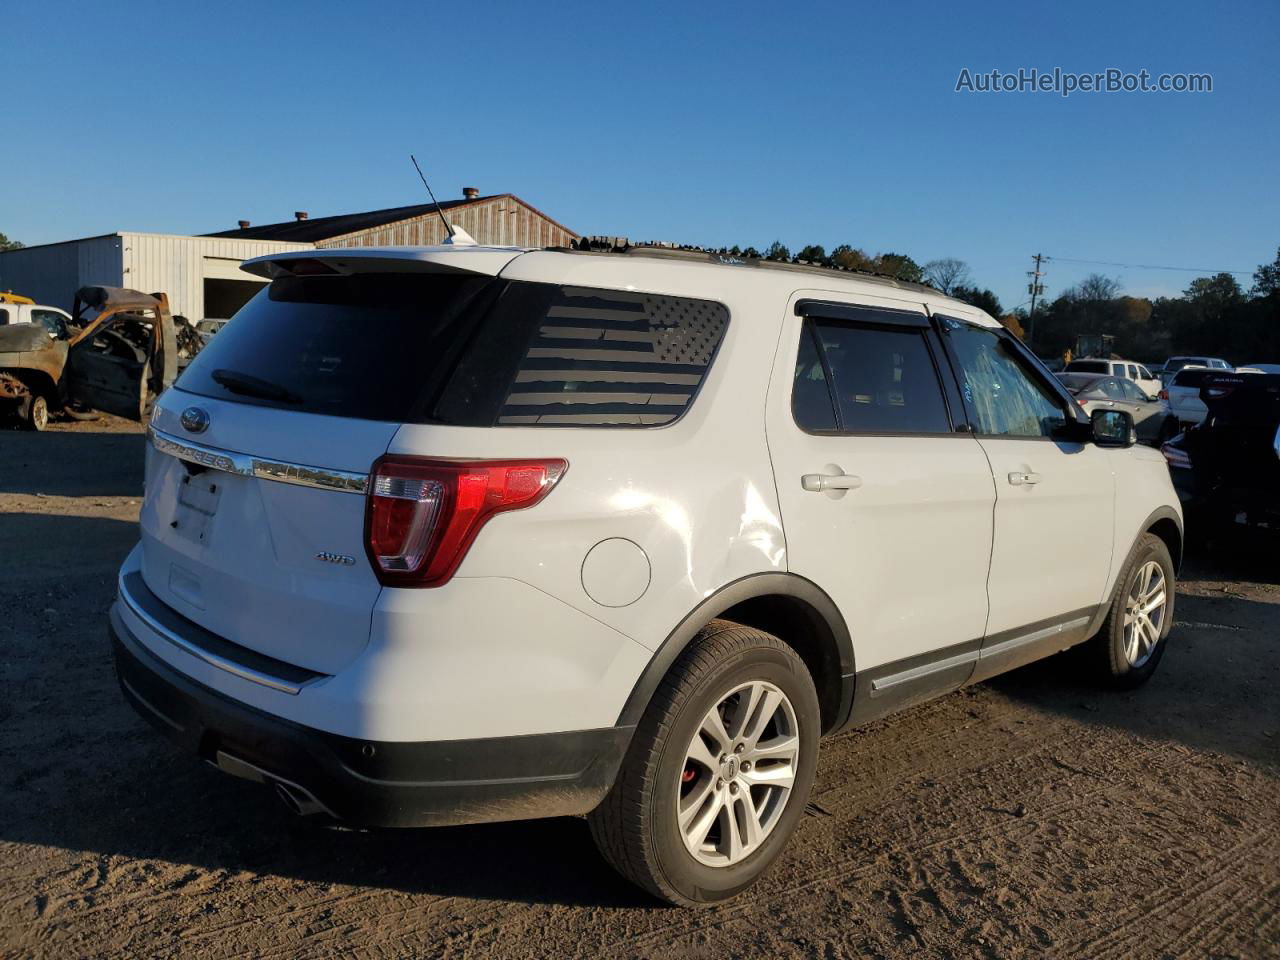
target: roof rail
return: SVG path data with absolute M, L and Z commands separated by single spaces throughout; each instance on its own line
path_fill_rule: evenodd
M 904 280 L 895 275 L 792 258 L 788 260 L 778 260 L 733 254 L 726 248 L 715 249 L 691 245 L 652 241 L 632 243 L 626 237 L 584 236 L 569 247 L 550 247 L 546 249 L 563 252 L 619 254 L 659 258 L 674 258 L 725 265 L 758 267 L 828 273 L 832 272 L 870 280 L 905 289 L 937 294 L 941 292 L 927 284 Z

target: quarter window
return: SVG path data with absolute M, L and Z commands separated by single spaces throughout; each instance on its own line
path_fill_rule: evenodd
M 857 434 L 916 434 L 949 433 L 951 428 L 936 366 L 926 339 L 926 328 L 867 325 L 814 318 L 804 324 L 793 393 L 793 412 L 798 425 L 812 432 L 839 432 Z
M 975 416 L 978 432 L 985 435 L 1020 437 L 1049 437 L 1065 426 L 1067 419 L 1062 399 L 1029 373 L 1013 347 L 995 332 L 945 317 L 940 317 L 953 345 L 959 363 L 962 391 Z

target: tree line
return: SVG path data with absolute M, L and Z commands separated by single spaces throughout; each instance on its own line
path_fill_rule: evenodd
M 1033 318 L 1023 306 L 1007 312 L 994 292 L 975 283 L 965 261 L 946 257 L 920 264 L 908 255 L 890 252 L 872 255 L 846 244 L 827 252 L 822 245 L 806 245 L 793 254 L 788 247 L 777 240 L 762 252 L 753 247 L 729 247 L 720 252 L 732 255 L 863 270 L 930 285 L 942 293 L 978 307 L 999 320 L 1043 357 L 1058 356 L 1073 348 L 1079 334 L 1106 334 L 1114 337 L 1113 350 L 1116 354 L 1152 362 L 1177 354 L 1207 354 L 1238 362 L 1280 362 L 1280 248 L 1272 262 L 1260 264 L 1247 291 L 1230 272 L 1194 279 L 1180 296 L 1151 299 L 1123 295 L 1120 280 L 1095 273 L 1038 306 Z
M 1272 262 L 1259 265 L 1247 291 L 1230 272 L 1194 279 L 1179 296 L 1150 299 L 1123 295 L 1118 280 L 1095 273 L 1036 311 L 1035 318 L 1018 317 L 1023 327 L 1030 326 L 1031 346 L 1043 356 L 1059 355 L 1074 345 L 1076 334 L 1109 334 L 1114 336 L 1113 353 L 1150 362 L 1175 354 L 1204 354 L 1223 357 L 1235 363 L 1280 362 L 1280 248 Z

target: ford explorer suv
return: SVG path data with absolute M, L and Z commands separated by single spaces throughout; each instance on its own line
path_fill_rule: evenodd
M 1156 671 L 1172 624 L 1183 518 L 1160 452 L 1135 445 L 1132 417 L 1116 409 L 1086 414 L 1025 347 L 985 313 L 916 284 L 831 270 L 659 248 L 524 250 L 473 246 L 308 251 L 253 260 L 245 268 L 270 280 L 158 399 L 150 420 L 140 542 L 122 564 L 110 622 L 120 686 L 137 711 L 178 744 L 231 774 L 270 785 L 295 812 L 360 826 L 406 827 L 586 814 L 601 853 L 624 876 L 673 904 L 709 904 L 743 891 L 777 858 L 800 821 L 815 777 L 819 739 L 1077 645 L 1104 683 L 1133 688 Z

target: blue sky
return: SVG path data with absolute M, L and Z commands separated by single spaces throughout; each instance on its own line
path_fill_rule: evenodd
M 1030 255 L 1251 271 L 1280 246 L 1280 75 L 1275 54 L 1280 3 L 870 4 L 314 3 L 14 4 L 6 14 L 4 125 L 7 145 L 0 166 L 0 231 L 31 245 L 123 229 L 192 234 L 287 219 L 302 208 L 317 216 L 418 202 L 422 192 L 407 156 L 416 151 L 440 197 L 457 197 L 463 185 L 517 194 L 576 231 L 712 245 L 843 243 L 917 258 L 958 257 L 1010 307 L 1022 302 Z M 1210 94 L 961 94 L 953 91 L 960 72 L 1056 67 L 1082 73 L 1106 69 L 1212 73 Z M 1196 274 L 1057 263 L 1047 269 L 1050 296 L 1096 269 L 1116 277 L 1135 296 L 1178 292 Z

